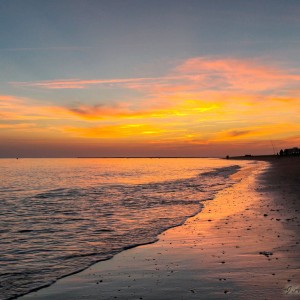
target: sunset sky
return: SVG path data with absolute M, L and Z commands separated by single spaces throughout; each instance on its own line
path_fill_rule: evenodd
M 216 156 L 254 154 L 270 154 L 283 148 L 300 146 L 300 0 L 150 0 L 0 0 L 0 157 L 65 157 L 88 156 Z

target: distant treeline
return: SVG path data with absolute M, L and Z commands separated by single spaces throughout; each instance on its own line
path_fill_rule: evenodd
M 281 150 L 283 149 L 281 149 L 279 153 L 280 156 L 300 156 L 300 148 L 295 147 L 293 148 Z

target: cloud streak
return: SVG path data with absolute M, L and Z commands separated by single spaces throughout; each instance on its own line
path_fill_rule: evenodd
M 27 87 L 32 87 L 50 89 L 85 89 L 94 86 L 112 87 L 120 86 L 126 88 L 131 88 L 140 87 L 144 85 L 149 85 L 158 84 L 163 82 L 183 78 L 180 76 L 173 76 L 171 77 L 170 76 L 166 77 L 130 78 L 108 79 L 96 79 L 86 80 L 78 79 L 56 80 L 43 81 L 31 82 L 11 82 L 10 84 L 14 86 Z

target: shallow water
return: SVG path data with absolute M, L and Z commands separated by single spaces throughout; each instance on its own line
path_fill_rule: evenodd
M 49 284 L 62 277 L 81 270 L 98 261 L 106 259 L 123 250 L 138 245 L 155 241 L 158 234 L 168 228 L 181 224 L 189 217 L 199 212 L 203 201 L 212 199 L 216 193 L 234 182 L 228 176 L 239 169 L 235 162 L 215 159 L 22 159 L 18 160 L 8 159 L 0 159 L 1 184 L 0 189 L 0 273 L 0 299 L 9 299 Z

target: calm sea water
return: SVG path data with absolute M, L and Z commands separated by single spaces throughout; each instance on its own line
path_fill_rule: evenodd
M 18 159 L 0 159 L 0 237 L 0 299 L 10 299 L 49 284 L 64 276 L 79 271 L 98 261 L 110 258 L 117 253 L 133 246 L 152 242 L 157 239 L 157 235 L 168 228 L 181 224 L 189 217 L 200 211 L 202 206 L 201 202 L 212 199 L 217 192 L 233 183 L 229 176 L 240 168 L 234 162 L 216 159 Z

